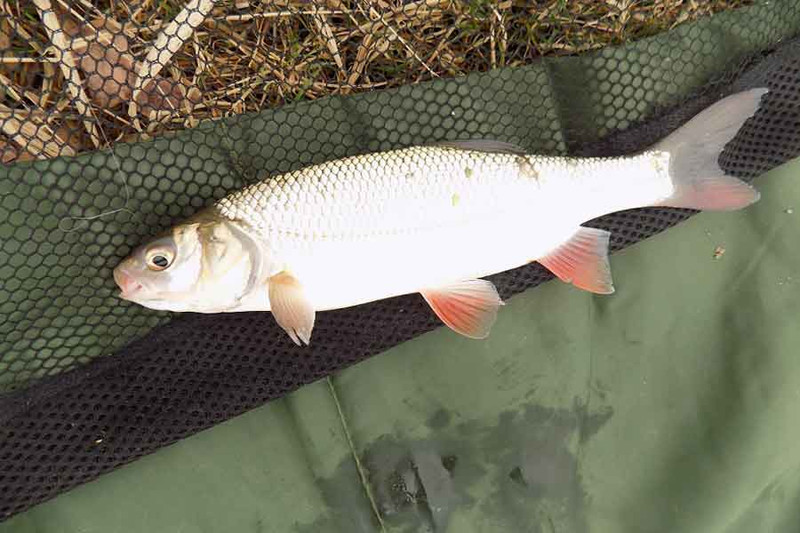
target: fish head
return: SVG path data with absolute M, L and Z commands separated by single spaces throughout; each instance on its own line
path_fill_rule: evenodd
M 202 267 L 202 245 L 197 224 L 178 225 L 170 231 L 135 249 L 131 254 L 114 268 L 113 277 L 120 290 L 119 296 L 123 299 L 151 308 L 171 310 L 190 295 L 200 278 Z
M 210 313 L 228 310 L 253 286 L 259 265 L 258 250 L 253 249 L 252 240 L 226 220 L 210 220 L 192 221 L 176 226 L 166 233 L 139 247 L 114 268 L 113 277 L 120 290 L 119 297 L 151 309 Z

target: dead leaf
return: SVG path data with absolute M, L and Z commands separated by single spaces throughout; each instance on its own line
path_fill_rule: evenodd
M 79 66 L 86 75 L 86 87 L 90 90 L 92 98 L 98 106 L 106 108 L 114 107 L 125 101 L 130 100 L 135 76 L 133 71 L 134 65 L 133 57 L 128 54 L 120 52 L 113 47 L 105 47 L 97 43 L 93 43 L 80 55 Z
M 0 163 L 7 164 L 14 162 L 18 162 L 31 161 L 37 159 L 34 155 L 22 149 L 15 143 L 0 136 Z
M 200 101 L 201 92 L 197 91 L 190 91 L 189 85 L 184 82 L 166 79 L 158 77 L 139 93 L 137 97 L 137 103 L 142 111 L 147 115 L 160 111 L 174 111 L 179 110 L 184 102 L 188 103 L 191 107 Z
M 17 160 L 19 156 L 21 151 L 17 146 L 3 138 L 0 138 L 0 160 L 3 164 L 7 164 Z
M 51 157 L 66 156 L 74 156 L 76 152 L 61 139 L 42 121 L 38 119 L 35 114 L 23 109 L 12 109 L 0 104 L 0 129 L 23 149 L 40 159 Z
M 202 102 L 202 92 L 197 86 L 193 86 L 189 88 L 187 93 L 187 97 L 190 102 L 195 105 Z
M 130 44 L 125 35 L 120 32 L 112 33 L 103 29 L 109 27 L 110 21 L 106 19 L 94 19 L 91 24 L 78 26 L 71 21 L 65 25 L 65 31 L 74 38 L 72 45 L 73 50 L 79 57 L 79 68 L 87 75 L 86 84 L 95 103 L 101 107 L 113 107 L 131 98 L 134 78 L 134 57 L 129 53 Z
M 119 32 L 115 35 L 101 30 L 105 21 L 97 20 L 92 23 L 97 24 L 97 28 L 70 29 L 73 35 L 84 36 L 73 41 L 73 49 L 80 58 L 79 67 L 86 75 L 86 85 L 96 106 L 111 108 L 132 100 L 136 81 L 136 73 L 138 66 L 130 52 L 130 43 L 125 35 Z M 173 112 L 187 105 L 189 111 L 202 100 L 202 94 L 196 87 L 192 87 L 185 81 L 174 81 L 158 75 L 148 81 L 147 85 L 136 95 L 136 102 L 146 116 L 163 111 Z

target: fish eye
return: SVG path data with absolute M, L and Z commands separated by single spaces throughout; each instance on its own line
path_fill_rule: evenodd
M 161 271 L 169 267 L 172 263 L 173 258 L 171 253 L 165 250 L 155 250 L 148 255 L 147 262 L 148 268 L 155 271 Z

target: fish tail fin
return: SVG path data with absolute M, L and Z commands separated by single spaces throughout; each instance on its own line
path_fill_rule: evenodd
M 759 199 L 759 193 L 747 183 L 725 173 L 719 166 L 718 159 L 726 144 L 733 139 L 742 126 L 757 111 L 762 96 L 767 93 L 767 89 L 759 88 L 736 93 L 717 102 L 705 109 L 680 128 L 658 143 L 653 149 L 670 153 L 669 173 L 673 183 L 674 193 L 669 197 L 653 205 L 707 210 L 735 210 L 748 206 Z

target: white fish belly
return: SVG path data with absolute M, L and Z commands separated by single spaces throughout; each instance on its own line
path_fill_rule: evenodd
M 322 310 L 339 308 L 437 287 L 461 280 L 478 278 L 524 265 L 544 255 L 569 238 L 574 232 L 577 223 L 562 224 L 559 232 L 554 224 L 547 232 L 532 232 L 530 220 L 504 217 L 492 224 L 464 225 L 457 230 L 433 232 L 424 235 L 334 246 L 316 246 L 311 253 L 293 258 L 291 270 L 302 282 L 307 294 L 315 309 Z
M 268 250 L 272 273 L 287 269 L 301 282 L 315 310 L 346 307 L 508 270 L 538 259 L 568 240 L 582 222 L 611 211 L 645 205 L 671 194 L 671 182 L 657 156 L 596 160 L 580 160 L 472 152 L 425 147 L 341 160 L 309 168 L 258 185 L 222 202 L 219 210 L 227 217 L 243 220 L 260 232 Z M 269 309 L 264 290 L 242 304 L 249 309 Z

